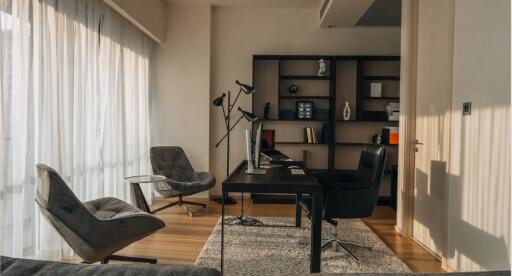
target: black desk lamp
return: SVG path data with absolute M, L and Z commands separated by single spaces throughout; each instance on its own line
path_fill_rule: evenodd
M 241 83 L 238 80 L 234 83 L 239 86 L 239 91 L 233 103 L 231 103 L 231 92 L 228 91 L 227 97 L 228 99 L 227 108 L 227 112 L 224 103 L 225 93 L 218 97 L 213 100 L 213 105 L 216 107 L 222 107 L 224 122 L 225 120 L 226 134 L 218 141 L 219 142 L 215 145 L 216 149 L 227 136 L 227 153 L 226 178 L 230 172 L 229 168 L 230 152 L 230 133 L 234 128 L 241 120 L 243 118 L 250 122 L 258 121 L 258 117 L 252 113 L 242 110 L 239 106 L 238 110 L 242 113 L 241 114 L 240 118 L 231 126 L 230 116 L 239 97 L 242 92 L 247 95 L 249 95 L 255 92 L 255 88 L 246 84 Z M 224 198 L 224 204 L 235 204 L 237 201 L 227 195 Z M 221 203 L 222 198 L 217 200 L 218 203 Z

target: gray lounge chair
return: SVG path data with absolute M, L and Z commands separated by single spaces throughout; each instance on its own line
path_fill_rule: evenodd
M 196 172 L 190 163 L 185 153 L 181 147 L 169 146 L 160 146 L 150 148 L 150 156 L 154 174 L 166 176 L 167 180 L 166 182 L 155 183 L 155 189 L 165 198 L 178 197 L 178 200 L 151 212 L 154 213 L 167 208 L 175 206 L 183 206 L 189 213 L 191 217 L 193 215 L 190 209 L 187 208 L 185 204 L 199 206 L 206 208 L 205 204 L 187 201 L 183 200 L 182 197 L 195 194 L 201 192 L 206 191 L 214 187 L 215 183 L 215 178 L 213 174 L 206 172 Z
M 51 168 L 42 164 L 37 164 L 38 182 L 36 196 L 36 201 L 43 215 L 78 255 L 87 263 L 93 263 L 99 261 L 106 264 L 110 260 L 115 260 L 156 263 L 157 259 L 145 258 L 139 258 L 114 255 L 112 254 L 134 242 L 143 238 L 166 226 L 163 221 L 121 200 L 109 197 L 92 200 L 82 203 L 73 193 L 59 174 Z

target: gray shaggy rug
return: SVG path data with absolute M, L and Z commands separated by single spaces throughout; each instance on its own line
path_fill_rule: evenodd
M 282 217 L 256 217 L 268 226 L 247 226 L 225 225 L 225 240 L 224 275 L 263 275 L 309 273 L 309 258 L 310 248 L 308 242 L 304 244 L 310 237 L 310 224 L 307 219 L 303 219 L 303 226 L 299 228 L 293 227 L 295 219 Z M 386 246 L 382 240 L 359 219 L 352 219 L 348 220 L 338 220 L 338 238 L 363 244 L 372 245 L 374 249 L 370 250 L 361 247 L 346 245 L 357 258 L 361 261 L 357 262 L 344 251 L 335 252 L 331 247 L 322 252 L 322 261 L 321 268 L 322 272 L 409 272 L 408 267 Z M 195 264 L 220 269 L 220 254 L 221 226 L 220 219 L 198 257 Z M 322 236 L 326 238 L 331 234 L 332 226 L 323 222 Z

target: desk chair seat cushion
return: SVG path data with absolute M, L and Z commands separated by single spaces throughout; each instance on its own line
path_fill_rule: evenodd
M 213 174 L 206 172 L 194 172 L 189 179 L 189 181 L 177 181 L 173 179 L 167 179 L 166 183 L 157 183 L 158 187 L 158 192 L 166 197 L 176 196 L 180 194 L 185 195 L 190 195 L 198 193 L 204 191 L 208 190 L 214 187 L 215 183 L 215 178 Z
M 84 204 L 89 211 L 95 216 L 99 219 L 105 220 L 109 219 L 113 219 L 125 217 L 133 215 L 145 215 L 147 214 L 134 206 L 123 201 L 115 198 L 110 197 L 106 197 L 84 202 Z M 157 225 L 152 226 L 157 228 Z
M 165 197 L 184 196 L 191 195 L 208 190 L 214 187 L 215 183 L 215 178 L 213 174 L 206 172 L 195 172 L 183 149 L 181 147 L 169 146 L 161 146 L 157 147 L 152 147 L 150 151 L 150 156 L 154 174 L 162 175 L 166 177 L 168 181 L 155 184 L 155 189 Z

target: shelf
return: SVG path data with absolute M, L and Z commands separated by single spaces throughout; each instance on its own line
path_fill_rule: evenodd
M 282 99 L 298 100 L 305 99 L 314 99 L 325 100 L 329 100 L 333 97 L 327 96 L 281 96 L 280 94 L 279 98 Z
M 330 122 L 330 120 L 326 120 L 308 119 L 263 119 L 259 121 L 265 121 L 270 122 L 274 121 L 277 122 L 282 121 L 303 122 Z
M 362 122 L 377 123 L 399 123 L 399 121 L 394 121 L 376 120 L 339 120 L 339 119 L 335 121 L 337 122 L 358 123 Z
M 381 81 L 388 80 L 399 81 L 400 79 L 400 77 L 396 76 L 362 76 L 363 80 L 370 80 L 368 81 L 375 80 L 383 80 Z
M 281 79 L 301 80 L 329 80 L 332 78 L 329 76 L 308 76 L 290 75 L 286 75 L 284 76 L 280 76 Z
M 399 101 L 400 99 L 400 97 L 363 97 L 363 99 L 368 100 L 394 100 Z
M 343 146 L 363 146 L 372 145 L 371 143 L 367 143 L 351 142 L 337 142 L 336 145 Z M 381 145 L 388 146 L 398 146 L 398 144 L 383 144 Z
M 330 144 L 322 143 L 318 143 L 316 144 L 303 142 L 299 142 L 287 141 L 289 142 L 283 141 L 279 141 L 281 142 L 275 142 L 276 145 L 280 145 L 278 144 L 285 145 L 328 145 Z

